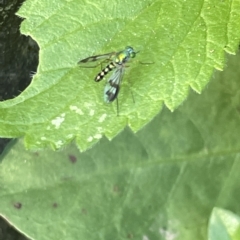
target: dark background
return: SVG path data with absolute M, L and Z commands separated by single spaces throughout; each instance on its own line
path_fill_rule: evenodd
M 24 0 L 0 0 L 0 101 L 1 101 L 13 98 L 20 94 L 31 82 L 31 73 L 36 71 L 38 63 L 38 55 L 39 49 L 36 43 L 28 36 L 21 35 L 19 30 L 22 19 L 15 15 Z M 0 216 L 0 240 L 26 240 L 26 238 L 18 232 L 2 218 Z M 0 138 L 0 154 L 11 139 Z

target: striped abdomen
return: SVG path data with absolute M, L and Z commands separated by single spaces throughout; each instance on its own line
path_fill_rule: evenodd
M 104 77 L 106 75 L 112 70 L 117 67 L 112 63 L 114 62 L 112 62 L 109 64 L 99 73 L 98 74 L 95 78 L 96 83 L 97 82 L 101 81 Z

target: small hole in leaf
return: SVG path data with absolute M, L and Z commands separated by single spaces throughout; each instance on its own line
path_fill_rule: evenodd
M 14 202 L 14 207 L 17 209 L 21 209 L 22 208 L 22 204 L 20 202 L 16 202 L 15 204 Z

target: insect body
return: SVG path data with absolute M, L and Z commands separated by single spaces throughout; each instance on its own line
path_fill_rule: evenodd
M 114 70 L 112 74 L 108 80 L 106 85 L 104 89 L 104 101 L 108 103 L 114 101 L 117 97 L 120 89 L 120 85 L 125 71 L 126 65 L 130 58 L 134 58 L 135 57 L 137 53 L 132 47 L 128 46 L 123 50 L 118 52 L 113 52 L 101 55 L 92 56 L 85 59 L 79 61 L 78 64 L 93 62 L 100 60 L 108 61 L 110 62 L 100 73 L 99 72 L 95 78 L 95 81 L 98 82 L 102 80 L 110 71 Z

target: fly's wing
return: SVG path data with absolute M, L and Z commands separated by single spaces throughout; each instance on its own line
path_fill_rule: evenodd
M 109 79 L 104 89 L 104 101 L 108 103 L 113 101 L 117 98 L 120 88 L 121 81 L 124 73 L 125 68 L 122 66 L 116 69 Z
M 87 58 L 81 60 L 77 63 L 80 65 L 88 63 L 91 63 L 99 61 L 110 61 L 112 56 L 116 54 L 115 52 L 110 52 L 112 53 L 108 53 L 100 55 L 91 56 Z M 96 67 L 97 65 L 93 66 L 91 67 Z M 82 66 L 85 67 L 87 66 Z

